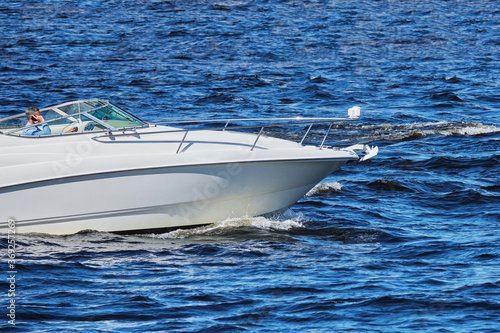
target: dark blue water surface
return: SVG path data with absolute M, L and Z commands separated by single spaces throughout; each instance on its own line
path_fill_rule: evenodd
M 365 1 L 81 1 L 0 1 L 0 118 L 23 112 L 27 106 L 43 107 L 76 99 L 106 98 L 148 121 L 191 118 L 325 116 L 343 116 L 349 107 L 360 105 L 364 113 L 360 122 L 336 125 L 327 143 L 345 146 L 360 142 L 380 146 L 380 156 L 358 165 L 351 164 L 332 175 L 283 215 L 228 220 L 205 227 L 162 234 L 122 236 L 97 232 L 85 232 L 67 236 L 29 235 L 18 237 L 16 288 L 16 327 L 7 322 L 7 264 L 0 284 L 2 299 L 0 327 L 22 331 L 51 332 L 150 332 L 238 332 L 365 332 L 500 332 L 500 7 L 497 0 Z M 2 235 L 2 258 L 7 259 L 7 237 Z M 319 128 L 311 137 L 322 137 Z M 295 133 L 278 132 L 285 138 Z

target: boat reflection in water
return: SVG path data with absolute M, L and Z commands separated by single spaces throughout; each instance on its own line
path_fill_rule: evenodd
M 17 233 L 33 233 L 68 234 L 88 229 L 101 231 L 134 233 L 206 224 L 232 217 L 261 215 L 285 208 L 293 204 L 325 177 L 348 162 L 366 159 L 377 154 L 378 148 L 359 145 L 341 149 L 324 146 L 328 131 L 318 146 L 305 145 L 304 141 L 313 125 L 325 124 L 331 127 L 334 122 L 359 119 L 360 110 L 356 107 L 349 110 L 349 118 L 318 118 L 250 119 L 206 121 L 187 121 L 157 124 L 147 123 L 104 100 L 85 100 L 66 103 L 40 110 L 45 121 L 39 124 L 24 126 L 25 114 L 0 120 L 2 128 L 0 138 L 0 232 L 7 232 L 7 220 L 16 220 Z M 296 142 L 265 136 L 263 130 L 273 127 L 283 127 L 300 124 L 306 130 L 301 141 Z M 23 136 L 23 129 L 44 123 L 50 127 L 52 134 L 40 136 Z M 361 159 L 355 152 L 358 148 L 366 153 Z M 194 123 L 197 127 L 188 129 Z

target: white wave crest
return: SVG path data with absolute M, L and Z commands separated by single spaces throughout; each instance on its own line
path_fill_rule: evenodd
M 486 125 L 478 123 L 466 123 L 464 127 L 455 126 L 455 128 L 451 128 L 437 131 L 437 134 L 446 135 L 453 135 L 455 134 L 472 136 L 477 135 L 493 133 L 500 132 L 500 128 L 490 125 Z
M 305 196 L 308 197 L 320 195 L 327 193 L 341 191 L 342 187 L 341 183 L 335 182 L 328 182 L 326 183 L 320 183 L 318 184 L 313 188 L 307 192 Z
M 154 235 L 152 237 L 168 239 L 182 239 L 194 236 L 200 236 L 198 235 L 209 236 L 222 235 L 231 233 L 240 228 L 251 227 L 266 230 L 289 230 L 295 228 L 300 228 L 305 226 L 301 223 L 301 216 L 296 216 L 287 220 L 274 219 L 261 216 L 256 217 L 249 217 L 231 218 L 208 225 L 190 229 L 179 229 L 166 233 L 158 235 Z

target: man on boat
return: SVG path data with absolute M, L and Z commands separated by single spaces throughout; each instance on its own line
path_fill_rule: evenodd
M 45 121 L 38 108 L 36 107 L 29 107 L 25 112 L 28 122 L 25 126 L 33 125 Z M 32 136 L 47 135 L 51 134 L 51 131 L 48 125 L 45 123 L 40 126 L 35 126 L 29 127 L 24 129 L 22 133 L 24 135 Z

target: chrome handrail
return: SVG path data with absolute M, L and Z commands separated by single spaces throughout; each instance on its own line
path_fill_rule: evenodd
M 176 154 L 178 154 L 181 148 L 183 143 L 184 143 L 186 137 L 189 131 L 187 129 L 182 139 L 176 152 Z
M 264 127 L 262 127 L 253 144 L 251 149 L 250 149 L 252 152 L 255 147 L 264 129 Z
M 149 123 L 155 125 L 178 124 L 200 123 L 221 122 L 226 122 L 226 126 L 228 126 L 230 122 L 237 122 L 260 121 L 291 121 L 289 120 L 298 121 L 308 121 L 308 123 L 316 121 L 325 121 L 329 122 L 349 120 L 357 120 L 357 117 L 341 118 L 326 117 L 322 118 L 314 117 L 290 117 L 286 118 L 237 118 L 219 119 L 185 120 L 177 120 L 161 122 Z
M 333 121 L 332 123 L 330 123 L 328 130 L 327 130 L 319 148 L 321 150 L 323 147 L 327 137 L 333 125 Z
M 357 118 L 351 117 L 349 118 L 274 118 L 232 119 L 197 120 L 175 121 L 156 123 L 150 123 L 150 126 L 154 126 L 162 124 L 197 123 L 199 124 L 215 122 L 227 122 L 223 127 L 188 129 L 172 129 L 150 132 L 144 132 L 139 134 L 142 135 L 158 134 L 171 133 L 184 133 L 177 149 L 176 154 L 180 152 L 183 145 L 189 132 L 193 132 L 210 130 L 214 131 L 237 130 L 260 128 L 260 130 L 250 150 L 253 151 L 263 133 L 265 128 L 274 127 L 283 127 L 297 125 L 309 125 L 307 130 L 299 144 L 302 146 L 313 125 L 324 124 L 329 124 L 329 128 L 324 135 L 319 149 L 322 149 L 332 127 L 334 122 L 341 121 L 351 121 L 359 119 Z M 271 121 L 283 120 L 302 120 L 297 122 L 293 122 L 263 125 L 253 125 L 237 126 L 239 125 L 227 126 L 232 121 L 237 121 L 241 122 L 252 121 Z M 97 136 L 91 139 L 98 141 L 98 139 L 108 137 L 123 137 L 133 135 L 126 133 L 108 133 L 103 135 Z M 110 141 L 114 143 L 118 141 Z
M 308 129 L 304 135 L 300 143 L 302 145 L 306 137 L 310 131 L 313 125 L 314 125 L 314 121 L 309 125 Z

